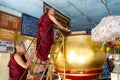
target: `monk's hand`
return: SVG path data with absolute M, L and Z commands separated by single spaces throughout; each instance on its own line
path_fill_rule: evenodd
M 64 29 L 66 30 L 64 31 L 70 32 L 72 30 L 68 29 L 68 27 Z
M 30 49 L 31 55 L 35 57 L 37 52 L 35 49 Z

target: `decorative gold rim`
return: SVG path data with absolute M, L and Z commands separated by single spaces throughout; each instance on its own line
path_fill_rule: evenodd
M 72 76 L 92 76 L 100 74 L 99 73 L 91 74 L 71 74 L 65 73 L 67 74 L 62 73 L 58 73 L 61 75 Z
M 79 71 L 90 70 L 90 71 L 95 70 L 99 70 L 104 68 L 102 67 L 98 68 L 94 68 L 88 69 L 67 69 L 67 71 L 77 71 L 75 70 Z M 60 70 L 60 68 L 56 70 L 61 71 L 65 70 L 61 68 Z

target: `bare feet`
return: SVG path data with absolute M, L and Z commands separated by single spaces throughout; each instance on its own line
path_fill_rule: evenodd
M 43 65 L 47 64 L 47 61 L 43 61 L 41 62 Z

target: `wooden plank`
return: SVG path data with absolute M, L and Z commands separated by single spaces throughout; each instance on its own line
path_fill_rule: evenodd
M 21 23 L 21 18 L 7 13 L 0 11 L 0 27 L 3 28 L 16 31 L 20 31 Z
M 10 30 L 0 28 L 0 39 L 3 40 L 11 41 L 15 41 L 15 32 Z

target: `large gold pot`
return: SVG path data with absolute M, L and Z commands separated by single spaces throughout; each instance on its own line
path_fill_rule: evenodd
M 103 64 L 105 63 L 106 59 L 106 54 L 101 51 L 100 52 L 100 48 L 97 44 L 97 43 L 91 41 L 90 35 L 69 35 L 71 36 L 66 36 L 64 40 L 63 48 L 61 48 L 62 42 L 61 40 L 56 46 L 56 42 L 53 46 L 52 53 L 53 51 L 53 58 L 55 65 L 57 68 L 58 73 L 65 75 L 63 74 L 65 74 L 67 79 L 74 80 L 92 80 L 96 78 L 99 73 L 103 70 Z

